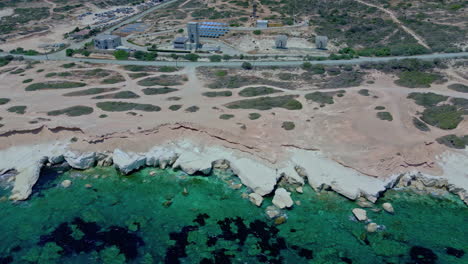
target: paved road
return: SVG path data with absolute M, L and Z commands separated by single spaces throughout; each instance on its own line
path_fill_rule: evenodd
M 191 67 L 209 66 L 212 67 L 239 67 L 247 60 L 241 61 L 208 62 L 196 62 L 180 61 L 176 62 L 172 61 L 147 61 L 125 60 L 113 60 L 84 58 L 75 58 L 63 56 L 57 56 L 57 54 L 50 54 L 52 55 L 22 56 L 26 59 L 30 60 L 47 61 L 45 60 L 55 61 L 63 61 L 82 62 L 125 65 L 168 66 Z M 432 54 L 412 56 L 384 57 L 373 58 L 364 57 L 348 60 L 334 60 L 314 61 L 310 61 L 311 64 L 336 65 L 351 64 L 357 64 L 377 62 L 387 62 L 393 60 L 399 60 L 411 58 L 426 60 L 459 58 L 464 57 L 468 57 L 468 52 L 462 52 L 460 53 L 452 53 Z M 255 66 L 298 66 L 302 65 L 304 61 L 300 60 L 283 61 L 275 60 L 270 60 L 268 61 L 248 61 Z M 1 56 L 10 55 L 7 53 L 0 53 Z

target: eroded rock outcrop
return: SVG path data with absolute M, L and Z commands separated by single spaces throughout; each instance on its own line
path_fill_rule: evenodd
M 240 178 L 242 183 L 252 189 L 256 193 L 262 196 L 269 194 L 273 191 L 278 179 L 280 176 L 275 169 L 273 169 L 257 161 L 251 159 L 245 158 L 241 158 L 231 162 L 231 168 L 236 175 Z
M 175 162 L 173 165 L 173 168 L 179 168 L 183 171 L 190 175 L 192 175 L 199 172 L 205 175 L 210 175 L 212 168 L 212 164 L 214 161 L 210 156 L 195 152 L 183 152 Z
M 366 221 L 368 219 L 366 210 L 359 208 L 354 208 L 352 211 L 353 215 L 355 216 L 358 221 Z
M 278 188 L 275 192 L 275 194 L 273 198 L 272 203 L 276 206 L 281 209 L 286 208 L 292 207 L 294 203 L 292 199 L 291 198 L 291 193 L 287 191 L 283 188 Z
M 177 160 L 179 155 L 172 149 L 166 148 L 157 147 L 152 149 L 146 154 L 146 165 L 152 167 L 159 167 L 163 169 L 164 169 L 168 166 L 172 166 L 175 161 Z
M 145 166 L 146 162 L 146 157 L 142 155 L 136 153 L 130 152 L 125 152 L 119 149 L 115 149 L 113 155 L 113 162 L 115 167 L 122 173 L 126 175 L 134 171 L 139 169 L 144 166 Z
M 68 151 L 64 154 L 64 158 L 69 165 L 73 168 L 83 170 L 88 169 L 96 165 L 96 153 L 94 152 L 77 153 L 72 151 Z
M 41 157 L 36 160 L 32 162 L 27 166 L 21 169 L 17 169 L 18 173 L 15 178 L 15 182 L 10 199 L 11 200 L 19 201 L 29 199 L 27 198 L 31 195 L 33 186 L 34 186 L 39 178 L 42 168 L 44 164 L 49 159 L 46 157 Z
M 260 195 L 256 193 L 250 193 L 249 196 L 249 200 L 254 204 L 259 207 L 259 205 L 260 207 L 263 201 L 263 197 Z

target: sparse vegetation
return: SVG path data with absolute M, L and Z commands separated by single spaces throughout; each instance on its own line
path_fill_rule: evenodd
M 463 112 L 458 110 L 457 106 L 449 105 L 442 105 L 438 106 L 427 108 L 423 111 L 421 119 L 428 124 L 445 130 L 455 129 L 458 125 L 463 119 Z
M 377 110 L 382 111 L 380 110 L 384 110 L 387 108 L 383 106 L 377 106 L 373 109 Z
M 399 79 L 395 81 L 395 83 L 401 86 L 407 87 L 410 88 L 429 88 L 433 82 L 441 78 L 440 77 L 440 76 L 436 74 L 416 71 L 406 71 L 398 74 Z
M 95 95 L 108 92 L 112 92 L 117 90 L 120 88 L 91 88 L 85 90 L 67 93 L 62 96 L 80 96 Z
M 251 99 L 242 100 L 229 103 L 225 105 L 227 108 L 234 109 L 250 109 L 265 110 L 269 110 L 275 108 L 282 108 L 290 110 L 298 110 L 302 109 L 302 104 L 296 100 L 296 96 L 292 95 L 284 95 L 286 96 L 270 97 L 262 97 Z
M 410 93 L 407 98 L 412 99 L 416 102 L 415 103 L 421 106 L 428 107 L 432 107 L 438 104 L 447 100 L 448 98 L 449 97 L 429 92 L 427 93 Z
M 20 114 L 25 114 L 27 107 L 28 106 L 15 106 L 8 108 L 7 111 L 10 112 Z
M 378 118 L 382 120 L 391 121 L 393 121 L 393 115 L 392 117 L 391 113 L 387 112 L 378 112 L 377 115 Z
M 110 102 L 100 102 L 96 104 L 98 108 L 99 108 L 104 111 L 113 112 L 119 112 L 135 110 L 149 112 L 157 112 L 161 110 L 162 109 L 158 106 L 153 105 L 149 104 L 142 104 L 126 102 L 114 101 Z
M 183 105 L 173 105 L 169 106 L 169 108 L 171 111 L 175 111 L 179 110 L 182 106 Z
M 295 123 L 290 121 L 286 121 L 282 123 L 282 128 L 288 131 L 291 130 L 293 130 L 295 127 Z
M 135 93 L 131 91 L 120 91 L 120 92 L 109 94 L 97 96 L 92 98 L 93 99 L 133 99 L 141 97 Z
M 49 89 L 65 89 L 76 88 L 86 86 L 86 84 L 81 82 L 77 82 L 59 81 L 54 81 L 56 82 L 51 82 L 35 83 L 30 85 L 25 88 L 26 91 L 51 90 Z
M 250 87 L 246 88 L 239 92 L 239 95 L 243 97 L 253 97 L 263 95 L 267 95 L 275 93 L 280 93 L 283 91 L 276 89 L 272 88 L 263 86 L 259 86 L 257 87 Z
M 94 109 L 92 107 L 82 106 L 74 106 L 63 109 L 52 111 L 51 111 L 46 114 L 50 116 L 54 116 L 65 115 L 71 117 L 75 117 L 84 115 L 88 115 L 92 113 L 93 113 Z
M 6 98 L 0 98 L 0 105 L 3 105 L 9 103 L 11 100 L 12 99 Z
M 74 63 L 68 63 L 61 65 L 61 67 L 66 68 L 66 69 L 75 67 L 77 65 Z
M 306 93 L 305 98 L 308 100 L 310 100 L 320 104 L 334 104 L 333 95 L 333 93 L 319 92 L 315 92 L 307 94 Z
M 164 88 L 146 88 L 141 91 L 146 95 L 154 95 L 167 94 L 173 92 L 178 91 L 178 89 L 166 87 L 162 87 Z
M 183 76 L 177 75 L 160 75 L 162 76 L 151 77 L 138 81 L 137 85 L 144 86 L 153 86 L 157 85 L 164 86 L 173 86 L 182 85 L 183 83 L 181 80 Z
M 203 96 L 210 97 L 227 97 L 232 96 L 232 92 L 230 91 L 220 91 L 218 92 L 206 92 L 202 94 Z
M 112 76 L 101 81 L 103 82 L 100 83 L 105 84 L 114 84 L 122 82 L 126 81 L 125 80 L 125 78 L 121 75 L 120 74 L 118 75 Z
M 362 89 L 358 91 L 359 94 L 363 96 L 369 96 L 370 94 L 369 95 L 369 90 L 367 89 Z

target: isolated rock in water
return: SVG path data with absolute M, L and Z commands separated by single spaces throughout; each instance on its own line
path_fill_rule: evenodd
M 279 177 L 279 175 L 276 170 L 264 165 L 260 162 L 247 158 L 241 158 L 231 162 L 231 168 L 234 173 L 238 176 L 243 184 L 250 188 L 256 193 L 263 196 L 272 192 L 273 191 Z
M 68 151 L 64 156 L 65 159 L 68 164 L 73 168 L 82 170 L 87 169 L 88 169 L 94 166 L 96 162 L 96 154 L 95 152 L 91 152 L 83 153 L 79 154 L 71 151 Z
M 304 187 L 300 186 L 296 188 L 296 192 L 297 192 L 302 194 L 303 192 L 303 188 Z
M 183 152 L 179 157 L 173 165 L 173 168 L 181 168 L 185 172 L 190 175 L 200 172 L 206 175 L 211 174 L 213 160 L 211 158 L 200 153 L 192 152 Z
M 274 218 L 280 215 L 281 214 L 281 210 L 278 208 L 274 206 L 268 206 L 265 211 L 265 212 L 270 219 Z
M 275 192 L 275 194 L 273 198 L 272 203 L 279 208 L 283 209 L 284 208 L 288 208 L 292 206 L 293 206 L 294 203 L 292 199 L 291 198 L 291 193 L 290 193 L 283 188 L 278 188 Z
M 261 206 L 261 205 L 263 201 L 263 197 L 260 195 L 256 193 L 250 193 L 249 196 L 249 200 L 254 204 L 257 206 Z
M 11 196 L 8 199 L 18 201 L 25 200 L 29 197 L 32 192 L 32 188 L 36 183 L 40 175 L 41 169 L 44 164 L 48 159 L 46 156 L 34 161 L 23 169 L 19 170 L 15 178 L 14 188 L 13 188 Z
M 356 203 L 361 207 L 364 208 L 372 208 L 373 206 L 373 204 L 365 199 L 364 197 L 359 197 L 361 198 L 358 198 Z
M 172 150 L 158 147 L 159 148 L 154 148 L 149 151 L 146 155 L 146 165 L 149 166 L 154 167 L 158 167 L 158 166 L 163 169 L 164 169 L 168 166 L 170 166 L 177 160 L 178 156 L 176 152 Z
M 61 186 L 65 188 L 67 188 L 71 186 L 72 182 L 69 180 L 65 180 L 61 182 Z
M 119 149 L 115 149 L 113 155 L 113 161 L 116 168 L 120 170 L 123 174 L 127 174 L 140 168 L 146 164 L 146 157 L 132 152 L 127 153 Z
M 389 203 L 385 203 L 383 204 L 382 205 L 383 209 L 387 212 L 392 214 L 394 213 L 394 209 L 392 205 Z
M 358 208 L 356 208 L 352 210 L 352 212 L 357 219 L 357 220 L 361 221 L 365 221 L 369 218 L 367 218 L 367 213 L 364 209 Z
M 366 226 L 366 230 L 371 233 L 376 232 L 378 228 L 378 225 L 375 223 L 370 223 Z

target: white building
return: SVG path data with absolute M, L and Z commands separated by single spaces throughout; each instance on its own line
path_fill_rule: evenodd
M 257 20 L 256 23 L 256 27 L 259 28 L 268 28 L 268 22 L 270 21 L 266 20 Z

